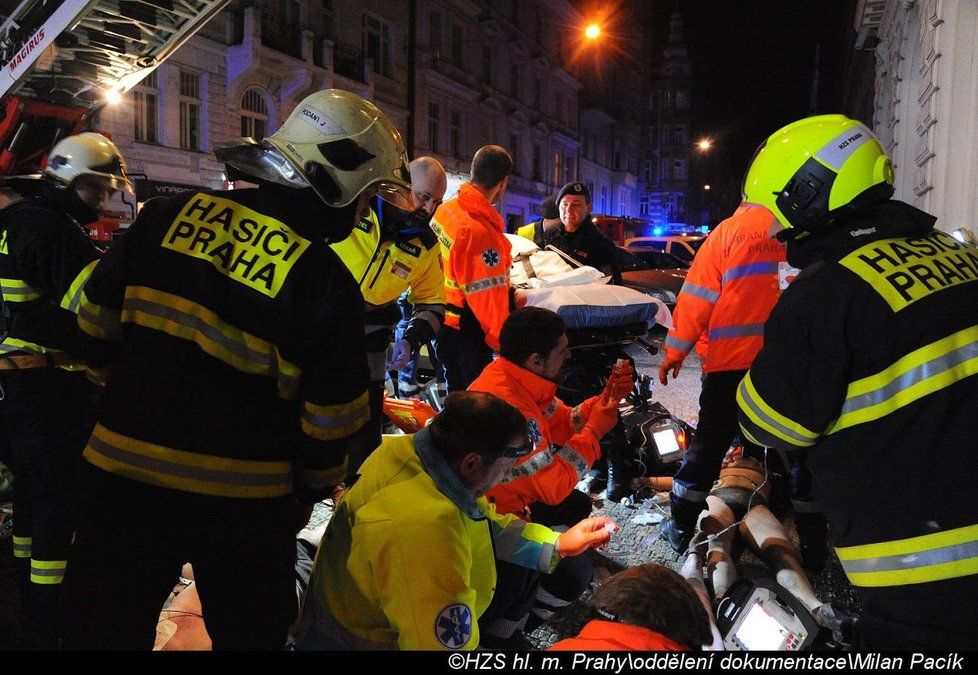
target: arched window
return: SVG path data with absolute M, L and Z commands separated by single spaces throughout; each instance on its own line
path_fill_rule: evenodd
M 257 90 L 249 89 L 244 93 L 241 104 L 241 136 L 252 137 L 260 141 L 268 132 L 268 122 L 269 118 L 267 106 L 262 96 Z

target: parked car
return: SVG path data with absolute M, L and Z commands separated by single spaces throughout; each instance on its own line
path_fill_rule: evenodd
M 624 245 L 628 250 L 633 252 L 639 249 L 656 249 L 673 255 L 687 262 L 691 262 L 697 251 L 705 239 L 705 235 L 697 234 L 678 234 L 647 237 L 633 237 L 625 240 Z
M 674 309 L 677 297 L 684 282 L 689 267 L 689 263 L 673 255 L 655 249 L 647 248 L 630 251 L 622 247 L 617 247 L 616 259 L 622 274 L 622 284 L 663 301 L 671 311 Z

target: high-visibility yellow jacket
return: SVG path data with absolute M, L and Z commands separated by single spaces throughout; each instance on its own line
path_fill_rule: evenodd
M 902 202 L 890 201 L 850 216 L 843 227 L 810 243 L 820 260 L 806 268 L 786 289 L 765 327 L 765 343 L 738 390 L 741 428 L 757 444 L 786 449 L 808 448 L 807 465 L 814 478 L 817 495 L 830 522 L 833 541 L 849 580 L 863 592 L 865 610 L 859 621 L 916 648 L 978 648 L 974 616 L 978 587 L 978 492 L 975 488 L 976 413 L 978 402 L 978 251 L 933 228 L 934 218 Z
M 668 358 L 683 358 L 705 337 L 705 347 L 698 350 L 704 358 L 703 371 L 711 372 L 747 369 L 762 346 L 764 324 L 780 295 L 779 267 L 785 260 L 785 246 L 768 234 L 774 216 L 765 207 L 744 203 L 709 235 L 697 253 L 680 292 L 673 314 L 674 328 L 669 330 L 665 343 Z
M 299 630 L 299 647 L 333 646 L 362 649 L 394 649 L 411 650 L 474 649 L 479 643 L 478 619 L 490 603 L 496 582 L 496 559 L 549 573 L 559 560 L 556 550 L 557 533 L 543 526 L 526 523 L 512 516 L 499 516 L 484 497 L 474 498 L 442 456 L 432 447 L 426 429 L 411 436 L 385 436 L 382 445 L 364 463 L 359 481 L 341 498 L 318 552 Z
M 535 444 L 534 450 L 513 467 L 502 483 L 491 490 L 488 495 L 499 513 L 511 513 L 526 517 L 526 507 L 535 501 L 555 506 L 567 498 L 601 455 L 600 439 L 592 430 L 584 427 L 597 397 L 592 397 L 573 409 L 567 406 L 556 397 L 557 385 L 499 356 L 470 386 L 470 390 L 491 393 L 516 406 L 527 420 L 528 434 Z
M 346 476 L 347 440 L 369 420 L 362 298 L 347 269 L 325 243 L 325 224 L 309 216 L 301 203 L 290 203 L 280 191 L 265 189 L 199 193 L 148 202 L 122 239 L 103 257 L 84 288 L 78 321 L 83 354 L 91 367 L 116 366 L 102 398 L 97 424 L 83 456 L 93 465 L 128 479 L 174 490 L 218 497 L 257 499 L 296 496 L 311 502 L 322 498 Z
M 414 309 L 412 319 L 403 336 L 416 352 L 424 344 L 434 338 L 441 326 L 445 311 L 445 289 L 438 242 L 433 232 L 427 228 L 422 234 L 407 238 L 385 233 L 378 220 L 376 212 L 372 210 L 355 227 L 349 237 L 331 246 L 350 271 L 358 283 L 366 305 L 367 351 L 385 351 L 390 338 L 390 328 L 402 318 L 396 301 L 405 291 L 409 291 L 409 297 Z
M 457 197 L 441 205 L 432 221 L 431 225 L 441 244 L 447 300 L 445 326 L 458 330 L 479 330 L 484 334 L 486 344 L 494 350 L 499 348 L 498 338 L 501 327 L 510 312 L 510 283 L 511 249 L 504 233 L 505 227 L 501 216 L 469 182 L 461 186 Z

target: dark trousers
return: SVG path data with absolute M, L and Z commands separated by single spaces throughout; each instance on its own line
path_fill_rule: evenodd
M 356 479 L 360 467 L 367 458 L 380 444 L 382 438 L 383 418 L 383 404 L 385 392 L 385 381 L 371 381 L 368 388 L 369 400 L 370 418 L 368 422 L 350 438 L 348 448 L 348 473 L 345 481 L 348 486 L 352 486 Z
M 492 362 L 493 351 L 485 342 L 485 335 L 475 329 L 461 330 L 443 327 L 438 336 L 436 345 L 437 357 L 444 366 L 449 392 L 463 391 L 480 375 L 484 368 Z
M 63 645 L 66 649 L 125 650 L 147 650 L 152 647 L 161 609 L 185 562 L 192 563 L 207 630 L 216 649 L 283 649 L 289 627 L 296 617 L 294 507 L 291 498 L 265 499 L 236 499 L 205 496 L 165 489 L 125 479 L 86 465 L 79 500 L 79 519 L 65 584 L 66 627 Z
M 672 494 L 672 516 L 679 528 L 690 531 L 695 525 L 696 518 L 704 506 L 713 482 L 718 478 L 723 459 L 732 442 L 739 434 L 736 391 L 747 370 L 711 372 L 704 377 L 699 402 L 700 406 L 699 421 L 694 438 L 684 457 L 680 468 L 676 474 Z M 745 455 L 763 458 L 763 449 L 741 438 Z
M 1 378 L 5 396 L 0 407 L 0 412 L 7 435 L 10 467 L 14 474 L 14 547 L 26 645 L 42 648 L 56 648 L 60 627 L 62 583 L 75 521 L 73 489 L 80 458 L 93 426 L 93 413 L 96 391 L 83 374 L 54 368 L 43 368 L 10 373 Z

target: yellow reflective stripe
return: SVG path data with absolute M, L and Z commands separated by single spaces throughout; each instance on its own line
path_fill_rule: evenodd
M 764 401 L 757 392 L 750 378 L 750 371 L 738 387 L 736 398 L 741 410 L 761 429 L 792 445 L 800 447 L 810 447 L 817 442 L 819 435 L 779 413 Z
M 25 302 L 37 299 L 44 296 L 44 292 L 30 285 L 23 280 L 15 279 L 0 278 L 0 292 L 2 292 L 4 300 L 8 302 Z
M 207 495 L 242 498 L 270 498 L 290 495 L 292 491 L 292 461 L 267 461 L 247 460 L 213 456 L 179 450 L 143 441 L 116 433 L 99 424 L 95 428 L 83 455 L 89 462 L 106 471 L 134 480 L 166 488 Z
M 32 541 L 32 537 L 20 537 L 14 534 L 13 539 L 13 554 L 15 558 L 31 558 Z
M 898 360 L 880 373 L 854 382 L 849 385 L 840 416 L 829 428 L 828 434 L 850 427 L 879 419 L 926 396 L 934 393 L 978 372 L 978 326 L 973 326 L 916 350 Z
M 741 432 L 749 442 L 762 447 L 766 445 L 759 441 L 750 433 L 748 429 L 741 424 L 740 427 Z
M 429 225 L 433 232 L 434 232 L 442 247 L 448 250 L 452 248 L 454 242 L 448 235 L 442 226 L 434 218 L 430 221 Z
M 98 262 L 98 259 L 92 261 L 80 271 L 61 300 L 59 306 L 78 315 L 81 302 L 82 291 Z
M 307 435 L 318 440 L 334 440 L 349 436 L 364 426 L 370 417 L 369 403 L 369 394 L 365 392 L 349 403 L 333 405 L 319 405 L 305 402 L 301 425 L 303 432 Z
M 31 559 L 30 579 L 31 583 L 46 585 L 60 584 L 63 580 L 67 566 L 67 560 L 50 561 L 46 561 Z
M 326 469 L 311 469 L 300 466 L 295 466 L 295 477 L 297 482 L 313 490 L 321 490 L 335 486 L 342 482 L 345 478 L 348 471 L 348 463 L 345 457 L 343 463 L 337 466 Z
M 114 308 L 99 305 L 90 300 L 83 288 L 79 300 L 78 322 L 79 328 L 88 335 L 102 340 L 117 341 L 121 336 L 121 310 Z
M 0 345 L 0 353 L 19 351 L 24 351 L 36 354 L 51 354 L 64 352 L 62 349 L 50 348 L 30 342 L 13 338 L 7 336 Z
M 216 313 L 205 307 L 182 297 L 144 287 L 127 287 L 121 317 L 123 323 L 130 323 L 167 333 L 172 336 L 193 342 L 209 355 L 243 372 L 277 378 L 279 395 L 289 400 L 296 399 L 302 370 L 283 358 L 275 345 L 242 330 L 222 320 Z
M 836 551 L 849 578 L 854 585 L 872 587 L 903 585 L 936 581 L 978 573 L 978 524 L 900 540 L 848 547 L 837 547 Z

